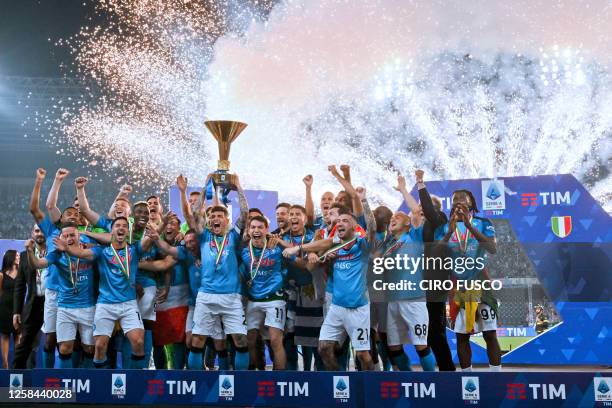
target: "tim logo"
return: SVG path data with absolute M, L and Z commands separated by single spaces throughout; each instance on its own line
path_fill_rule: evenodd
M 480 399 L 479 392 L 479 377 L 462 377 L 462 396 L 463 400 L 469 400 L 476 401 Z
M 560 384 L 557 386 L 554 384 L 535 384 L 513 383 L 511 384 L 507 384 L 507 393 L 506 398 L 516 400 L 524 400 L 528 398 L 527 389 L 527 385 L 531 390 L 531 396 L 533 400 L 537 400 L 541 399 L 546 400 L 559 399 L 566 400 L 565 384 Z
M 80 379 L 72 379 L 66 378 L 62 379 L 58 378 L 46 378 L 44 384 L 44 388 L 69 389 L 77 393 L 90 393 L 90 380 L 88 379 L 84 380 Z
M 481 187 L 482 194 L 483 210 L 504 210 L 506 206 L 505 203 L 505 188 L 503 180 L 483 180 Z
M 147 391 L 148 395 L 155 395 L 159 396 L 167 394 L 170 395 L 185 395 L 189 394 L 194 395 L 196 394 L 196 381 L 163 380 L 159 379 L 152 379 L 147 381 Z
M 278 396 L 283 397 L 309 397 L 309 389 L 308 382 L 301 383 L 299 382 L 291 382 L 283 381 L 279 382 L 269 381 L 257 381 L 258 391 L 258 397 L 274 397 L 276 394 L 276 390 L 278 387 Z
M 594 396 L 596 402 L 612 402 L 612 377 L 595 377 L 593 381 L 594 381 Z
M 386 399 L 399 399 L 401 394 L 405 398 L 419 399 L 424 398 L 435 398 L 435 384 L 431 383 L 427 384 L 423 383 L 409 383 L 387 382 L 381 382 L 381 398 Z M 403 393 L 400 393 L 400 385 L 403 389 Z
M 334 398 L 339 399 L 350 399 L 350 385 L 348 376 L 333 376 Z
M 551 205 L 565 205 L 567 206 L 572 205 L 572 200 L 569 191 L 562 192 L 556 191 L 551 192 L 529 193 L 520 193 L 521 202 L 521 206 L 527 207 L 528 206 L 536 206 L 540 204 L 544 206 Z
M 22 388 L 23 386 L 23 374 L 11 373 L 9 379 L 9 388 L 13 389 L 18 388 Z
M 257 392 L 258 397 L 274 397 L 275 395 L 275 385 L 274 381 L 258 381 L 257 384 L 258 391 Z
M 111 394 L 120 398 L 125 398 L 126 394 L 126 374 L 117 374 L 113 373 L 111 379 Z
M 399 387 L 400 383 L 398 382 L 381 382 L 380 388 L 380 392 L 381 398 L 386 399 L 395 399 L 399 398 Z
M 231 399 L 235 396 L 234 384 L 234 375 L 219 375 L 219 398 Z

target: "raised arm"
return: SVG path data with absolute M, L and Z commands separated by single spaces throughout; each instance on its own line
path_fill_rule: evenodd
M 406 182 L 404 176 L 398 174 L 398 185 L 394 188 L 401 193 L 408 207 L 412 213 L 416 213 L 419 209 L 419 205 L 415 198 L 411 195 L 406 186 Z
M 94 252 L 90 249 L 85 249 L 78 246 L 68 246 L 66 242 L 59 237 L 55 237 L 53 240 L 56 249 L 60 251 L 65 252 L 71 256 L 87 260 L 94 260 Z
M 359 217 L 363 214 L 363 210 L 359 199 L 356 194 L 351 196 L 352 204 L 355 216 Z M 342 164 L 340 167 L 340 171 L 342 172 L 344 178 L 348 183 L 352 185 L 350 169 L 350 166 L 346 164 Z
M 429 193 L 423 181 L 424 173 L 422 170 L 416 170 L 415 175 L 421 206 L 424 215 L 426 219 L 431 225 L 432 230 L 434 230 L 441 225 L 446 224 L 446 219 L 439 211 L 435 209 L 433 202 Z
M 30 202 L 30 212 L 38 225 L 44 218 L 44 214 L 40 207 L 40 195 L 42 184 L 46 175 L 46 170 L 42 168 L 38 168 L 36 174 L 35 182 L 33 190 L 31 195 Z
M 343 188 L 351 198 L 353 202 L 353 212 L 356 217 L 362 216 L 363 212 L 363 208 L 360 201 L 358 197 L 355 189 L 351 183 L 346 179 L 340 175 L 335 165 L 331 165 L 327 168 L 337 180 L 341 184 Z M 343 165 L 347 167 L 349 166 Z
M 57 205 L 59 191 L 65 179 L 69 175 L 69 171 L 63 168 L 57 170 L 54 181 L 50 190 L 47 197 L 46 204 L 46 208 L 50 218 L 53 223 L 55 223 L 59 221 L 61 217 L 61 212 Z
M 28 258 L 28 263 L 38 269 L 48 268 L 48 261 L 44 258 L 40 258 L 40 259 L 35 256 L 34 249 L 34 241 L 30 239 L 25 242 L 25 246 Z
M 79 204 L 79 211 L 87 220 L 91 225 L 96 226 L 99 220 L 100 215 L 91 209 L 89 205 L 85 191 L 85 187 L 89 180 L 85 177 L 77 177 L 75 180 L 75 185 L 77 193 L 77 197 Z
M 363 208 L 364 214 L 366 221 L 367 239 L 372 245 L 375 241 L 376 235 L 376 221 L 373 213 L 370 208 L 369 204 L 366 197 L 366 190 L 362 187 L 358 187 L 356 191 L 360 200 L 361 204 Z M 374 248 L 374 245 L 371 246 Z
M 191 229 L 195 230 L 197 234 L 201 234 L 203 232 L 205 224 L 202 222 L 198 222 L 192 211 L 190 206 L 186 195 L 187 185 L 187 178 L 180 174 L 176 180 L 176 184 L 179 190 L 181 203 L 181 207 L 183 216 L 189 227 Z
M 248 216 L 249 205 L 242 187 L 239 180 L 238 176 L 237 174 L 235 178 L 236 182 L 236 186 L 239 199 L 240 209 L 240 215 L 236 222 L 236 226 L 240 231 L 245 227 Z
M 115 217 L 115 212 L 114 205 L 117 200 L 121 198 L 129 199 L 133 189 L 130 184 L 124 184 L 120 189 L 117 195 L 111 204 L 110 209 L 109 207 L 108 215 L 109 219 L 114 219 Z
M 312 195 L 312 191 L 313 177 L 312 175 L 306 175 L 303 179 L 306 188 L 305 209 L 306 209 L 307 223 L 309 225 L 313 225 L 315 218 L 315 212 L 314 203 Z

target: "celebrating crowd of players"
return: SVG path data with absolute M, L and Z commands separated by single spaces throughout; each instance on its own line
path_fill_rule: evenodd
M 441 210 L 440 201 L 428 194 L 421 170 L 414 173 L 420 204 L 409 192 L 404 178 L 399 175 L 397 187 L 410 211 L 392 211 L 383 205 L 371 210 L 365 188 L 352 186 L 349 166 L 328 166 L 343 191 L 323 193 L 317 212 L 312 196 L 313 176 L 305 176 L 306 199 L 304 204 L 279 203 L 276 208 L 277 230 L 270 231 L 269 221 L 258 209 L 250 208 L 236 175 L 240 215 L 232 226 L 227 208 L 215 197 L 209 206 L 204 193 L 188 193 L 187 178 L 177 177 L 184 223 L 172 212 L 165 213 L 157 196 L 130 204 L 131 186 L 123 186 L 107 214 L 101 215 L 90 208 L 85 190 L 89 181 L 84 177 L 75 178 L 76 196 L 73 205 L 60 211 L 57 206 L 58 193 L 69 171 L 58 169 L 46 203 L 47 215 L 40 209 L 39 198 L 46 171 L 38 168 L 29 208 L 36 222 L 22 257 L 32 274 L 37 297 L 44 298 L 42 329 L 46 336 L 43 367 L 54 367 L 56 346 L 59 352 L 59 368 L 115 368 L 119 351 L 123 368 L 147 368 L 153 354 L 156 368 L 212 369 L 217 361 L 218 369 L 265 369 L 266 346 L 275 370 L 324 370 L 348 370 L 353 352 L 356 370 L 411 370 L 411 365 L 403 345 L 414 345 L 423 370 L 455 371 L 446 337 L 446 303 L 449 298 L 461 370 L 471 371 L 470 334 L 484 333 L 491 371 L 501 370 L 501 352 L 496 338 L 497 302 L 489 293 L 473 290 L 421 290 L 417 284 L 423 280 L 471 280 L 487 278 L 486 266 L 466 274 L 434 266 L 407 270 L 395 265 L 376 278 L 389 283 L 416 282 L 416 290 L 373 290 L 372 259 L 399 255 L 475 258 L 497 251 L 493 224 L 477 215 L 477 205 L 470 191 L 455 191 L 449 217 Z M 25 318 L 15 313 L 14 326 L 28 331 L 17 348 L 14 368 L 23 368 L 34 337 L 31 332 L 37 332 L 34 313 Z

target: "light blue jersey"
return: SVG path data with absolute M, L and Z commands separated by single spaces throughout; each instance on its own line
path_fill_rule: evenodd
M 294 281 L 296 286 L 306 286 L 312 284 L 312 275 L 307 271 L 295 265 L 295 256 L 287 262 L 287 281 Z M 305 229 L 303 235 L 293 235 L 289 232 L 283 235 L 282 239 L 292 244 L 292 246 L 296 246 L 312 242 L 315 232 L 309 229 Z
M 277 246 L 271 249 L 265 248 L 262 256 L 262 249 L 258 248 L 253 248 L 254 254 L 254 260 L 251 256 L 249 244 L 241 250 L 241 258 L 242 262 L 241 269 L 245 281 L 251 283 L 247 286 L 249 300 L 261 300 L 275 296 L 281 298 L 287 272 L 283 260 L 281 247 Z
M 390 269 L 385 269 L 385 282 L 392 283 L 413 282 L 413 286 L 414 290 L 391 290 L 387 292 L 388 300 L 393 301 L 413 299 L 421 298 L 425 296 L 425 292 L 420 287 L 420 283 L 423 278 L 424 247 L 423 238 L 423 228 L 421 226 L 417 228 L 411 227 L 409 231 L 404 233 L 397 239 L 390 237 L 383 244 L 382 248 L 385 258 L 394 258 L 399 255 L 402 260 L 398 269 L 394 262 L 394 267 Z M 404 257 L 408 257 L 408 261 L 404 262 Z
M 194 256 L 186 247 L 181 245 L 177 247 L 178 255 L 178 261 L 183 264 L 188 272 L 188 280 L 190 289 L 189 294 L 189 306 L 195 306 L 196 298 L 202 282 L 201 265 L 201 261 Z
M 216 236 L 206 228 L 199 237 L 201 251 L 202 271 L 202 279 L 199 291 L 204 293 L 221 294 L 240 293 L 241 287 L 239 274 L 238 255 L 239 247 L 241 240 L 239 232 L 234 228 L 228 232 L 225 236 Z M 219 252 L 222 247 L 222 253 Z
M 136 277 L 136 283 L 140 284 L 143 288 L 157 286 L 156 276 L 155 272 L 144 270 L 138 270 Z M 141 260 L 155 260 L 159 253 L 158 248 L 154 246 L 146 252 L 142 254 Z M 141 241 L 135 241 L 139 243 Z
M 117 259 L 111 246 L 99 246 L 91 248 L 97 261 L 100 277 L 98 303 L 105 303 L 112 304 L 125 302 L 136 299 L 135 283 L 138 270 L 138 263 L 144 254 L 139 240 L 135 245 L 128 245 L 124 248 L 116 251 L 120 259 Z M 129 278 L 120 266 L 125 264 L 126 251 L 129 255 Z
M 55 246 L 53 240 L 55 237 L 59 237 L 61 231 L 58 226 L 52 222 L 48 215 L 43 218 L 43 219 L 38 225 L 42 233 L 45 235 L 46 239 L 47 253 L 49 253 L 55 250 Z M 48 274 L 46 278 L 45 283 L 46 288 L 57 291 L 59 290 L 58 273 L 56 265 L 50 263 L 48 270 Z
M 333 263 L 333 282 L 332 303 L 336 305 L 347 308 L 357 308 L 369 303 L 366 281 L 370 258 L 370 245 L 365 237 L 357 237 L 355 242 L 337 251 L 337 257 Z
M 454 265 L 453 276 L 459 279 L 466 280 L 477 279 L 484 268 L 488 256 L 486 251 L 472 234 L 468 232 L 463 222 L 458 222 L 456 230 L 451 236 L 448 242 L 448 246 L 455 262 Z M 489 219 L 477 217 L 473 217 L 471 222 L 473 227 L 487 237 L 495 237 L 495 229 Z M 437 228 L 435 232 L 435 239 L 440 240 L 447 234 L 449 227 L 448 223 Z M 460 265 L 468 265 L 465 260 L 469 258 L 473 260 L 469 268 Z
M 57 278 L 58 286 L 58 306 L 66 308 L 84 308 L 93 306 L 96 302 L 95 295 L 95 288 L 93 266 L 93 262 L 84 259 L 80 259 L 70 256 L 66 253 L 54 250 L 46 255 L 46 259 L 50 265 L 55 265 L 54 272 L 58 274 Z

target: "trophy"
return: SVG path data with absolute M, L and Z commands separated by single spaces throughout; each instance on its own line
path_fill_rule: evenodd
M 212 175 L 213 182 L 216 189 L 221 189 L 227 192 L 236 189 L 236 176 L 229 173 L 229 169 L 230 163 L 229 158 L 230 148 L 231 144 L 248 125 L 244 123 L 235 121 L 206 121 L 205 125 L 217 141 L 219 153 L 218 168 Z

